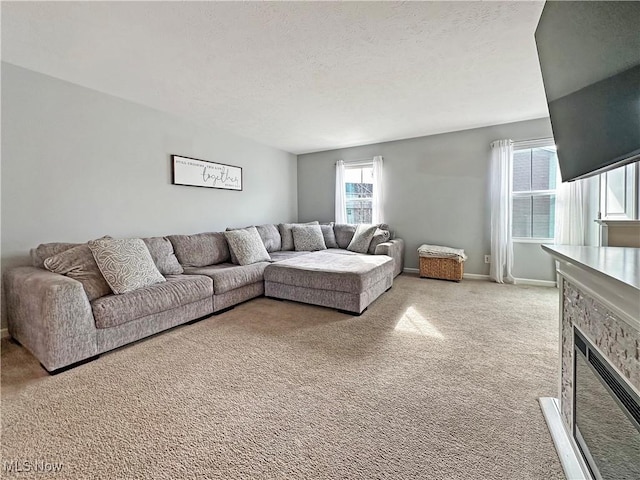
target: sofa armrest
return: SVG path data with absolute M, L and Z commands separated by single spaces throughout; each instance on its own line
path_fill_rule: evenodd
M 91 306 L 81 283 L 76 280 L 35 267 L 19 267 L 8 270 L 4 275 L 4 283 L 9 334 L 30 351 L 48 371 L 56 370 L 93 356 L 97 355 L 96 329 Z
M 403 239 L 394 239 L 380 244 L 376 246 L 375 253 L 377 255 L 388 255 L 394 259 L 394 277 L 403 272 L 404 266 L 404 254 L 405 248 Z

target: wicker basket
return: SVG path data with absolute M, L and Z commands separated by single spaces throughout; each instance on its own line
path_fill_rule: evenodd
M 419 257 L 419 273 L 420 277 L 423 277 L 448 280 L 459 282 L 463 279 L 464 262 L 460 262 L 456 259 L 452 258 Z

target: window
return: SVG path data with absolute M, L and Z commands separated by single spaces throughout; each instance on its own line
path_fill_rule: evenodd
M 519 148 L 517 144 L 514 146 L 512 195 L 513 199 L 512 216 L 512 235 L 514 239 L 525 239 L 548 240 L 554 238 L 556 190 L 559 179 L 559 173 L 556 149 L 554 145 L 530 148 Z
M 373 165 L 347 166 L 345 168 L 345 186 L 347 223 L 358 224 L 363 223 L 368 224 L 372 224 L 373 195 L 374 191 L 373 172 Z
M 639 214 L 637 188 L 639 177 L 638 166 L 636 162 L 628 165 L 616 168 L 600 175 L 600 215 L 603 219 L 616 220 L 628 220 L 637 219 Z
M 336 223 L 367 224 L 375 224 L 384 223 L 383 206 L 383 156 L 376 156 L 371 159 L 366 159 L 362 161 L 345 162 L 339 159 L 336 164 L 335 217 Z

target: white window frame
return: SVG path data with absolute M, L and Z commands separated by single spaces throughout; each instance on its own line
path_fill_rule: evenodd
M 639 219 L 640 209 L 640 197 L 638 193 L 640 177 L 640 170 L 638 161 L 618 168 L 623 169 L 624 175 L 624 212 L 609 212 L 607 201 L 607 188 L 609 175 L 611 171 L 605 172 L 599 175 L 600 189 L 599 218 L 603 220 L 635 220 Z
M 365 168 L 373 168 L 373 159 L 370 161 L 363 161 L 345 162 L 344 165 L 345 170 L 353 170 L 357 169 L 359 170 Z M 366 201 L 370 201 L 373 209 L 373 194 L 371 197 L 359 198 L 358 200 Z M 345 203 L 345 217 L 347 215 L 348 208 Z M 345 181 L 343 188 L 347 189 L 345 184 L 350 183 Z M 346 197 L 346 190 L 345 192 L 345 199 Z
M 530 149 L 550 147 L 557 148 L 553 138 L 544 138 L 542 139 L 530 140 L 526 141 L 514 142 L 514 152 L 521 150 L 530 150 Z M 557 171 L 556 178 L 556 189 L 542 190 L 535 190 L 523 192 L 514 192 L 512 184 L 511 198 L 522 197 L 530 198 L 531 197 L 550 195 L 554 195 L 557 201 L 558 188 L 557 187 L 561 178 L 558 164 L 556 166 Z M 531 243 L 536 244 L 551 243 L 555 242 L 554 238 L 524 237 L 520 237 L 512 236 L 512 243 Z M 513 222 L 513 208 L 510 213 L 512 222 Z

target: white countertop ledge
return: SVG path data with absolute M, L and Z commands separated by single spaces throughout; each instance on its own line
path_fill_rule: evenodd
M 614 280 L 634 289 L 640 294 L 640 248 L 620 247 L 602 247 L 559 245 L 542 245 L 543 249 L 558 259 L 584 269 L 591 273 L 609 280 Z

